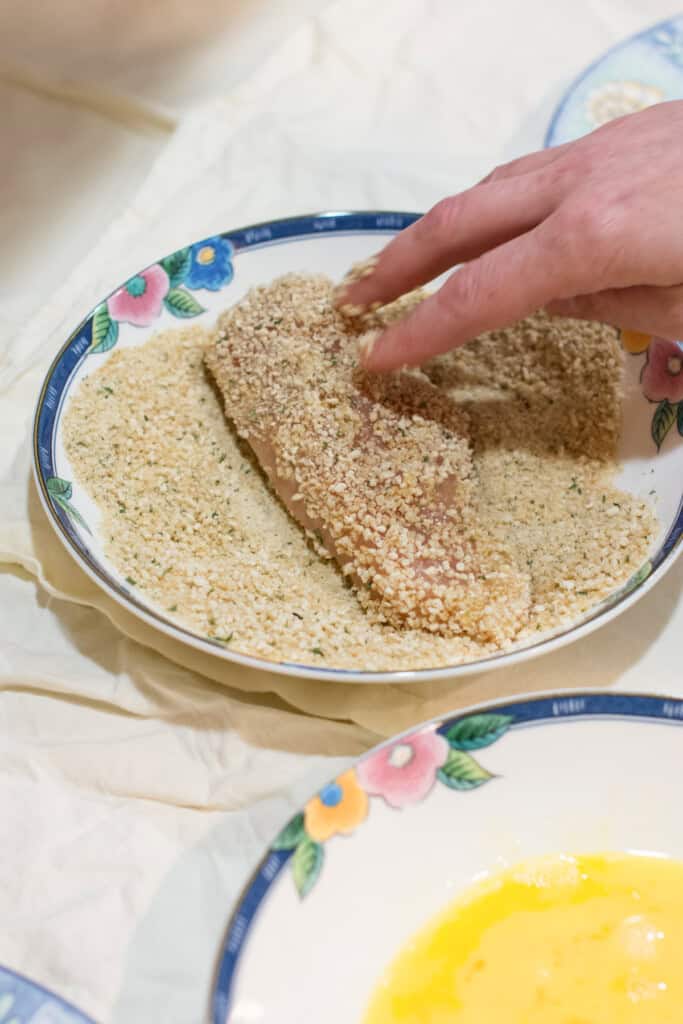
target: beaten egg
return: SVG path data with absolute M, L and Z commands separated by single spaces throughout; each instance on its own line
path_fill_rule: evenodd
M 390 965 L 371 1000 L 363 1024 L 680 1024 L 683 1019 L 683 863 L 656 856 L 613 854 L 589 856 L 557 856 L 528 861 L 473 885 L 462 897 L 415 936 Z

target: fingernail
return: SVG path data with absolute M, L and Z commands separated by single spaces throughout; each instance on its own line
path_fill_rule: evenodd
M 342 284 L 348 286 L 356 282 L 364 279 L 370 276 L 374 271 L 378 263 L 379 255 L 375 254 L 367 259 L 353 264 L 342 280 Z
M 367 307 L 353 304 L 345 301 L 349 289 L 358 282 L 370 276 L 374 272 L 379 257 L 375 255 L 366 260 L 353 264 L 344 276 L 340 284 L 333 291 L 333 303 L 344 315 L 357 316 L 365 312 Z M 355 312 L 346 312 L 347 307 Z
M 380 335 L 380 331 L 376 330 L 372 330 L 366 332 L 360 336 L 358 343 L 359 356 L 361 364 L 366 367 L 374 349 L 377 341 Z
M 361 317 L 368 312 L 368 308 L 366 305 L 349 303 L 342 303 L 337 305 L 338 311 L 344 316 L 351 319 L 356 319 Z

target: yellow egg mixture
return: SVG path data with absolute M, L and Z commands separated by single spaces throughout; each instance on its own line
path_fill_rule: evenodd
M 683 863 L 658 857 L 622 854 L 579 857 L 555 857 L 526 862 L 473 886 L 468 893 L 413 938 L 388 969 L 372 999 L 363 1024 L 675 1024 L 683 1023 Z

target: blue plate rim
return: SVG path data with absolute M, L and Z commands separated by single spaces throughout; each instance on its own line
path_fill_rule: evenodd
M 72 375 L 85 357 L 95 306 L 79 323 L 56 353 L 44 377 L 37 401 L 33 421 L 33 473 L 41 503 L 53 528 L 64 547 L 91 579 L 121 606 L 163 634 L 203 652 L 249 668 L 286 676 L 342 682 L 396 684 L 404 682 L 453 678 L 498 667 L 507 660 L 527 660 L 570 643 L 608 621 L 639 599 L 673 564 L 683 549 L 683 494 L 673 525 L 657 550 L 651 557 L 651 570 L 645 580 L 632 586 L 630 582 L 591 609 L 584 618 L 528 645 L 496 653 L 482 659 L 457 665 L 386 672 L 319 667 L 284 661 L 271 661 L 234 651 L 166 618 L 116 582 L 89 553 L 63 510 L 55 507 L 48 494 L 46 481 L 52 474 L 54 444 L 60 408 Z M 329 210 L 260 222 L 216 234 L 232 242 L 237 253 L 280 243 L 289 239 L 318 237 L 323 234 L 348 234 L 361 233 L 392 234 L 420 218 L 420 213 L 409 211 L 373 210 Z M 74 357 L 60 386 L 52 385 L 68 356 Z M 48 397 L 53 400 L 44 425 Z M 40 440 L 44 433 L 49 440 L 49 449 Z M 106 301 L 116 288 L 98 302 Z
M 352 767 L 383 749 L 425 728 L 435 725 L 444 728 L 473 714 L 489 713 L 508 714 L 515 718 L 510 730 L 536 725 L 583 719 L 657 721 L 675 726 L 683 726 L 683 699 L 662 694 L 624 693 L 609 691 L 569 689 L 521 695 L 475 704 L 452 713 L 443 714 L 413 726 L 378 744 L 353 761 Z M 241 958 L 244 952 L 252 925 L 270 890 L 293 852 L 273 849 L 276 833 L 242 889 L 229 918 L 214 971 L 210 1005 L 210 1024 L 229 1024 L 230 1001 Z
M 0 975 L 4 974 L 15 979 L 28 988 L 39 993 L 58 1006 L 79 1018 L 81 1024 L 95 1024 L 95 1020 L 70 1001 L 22 972 L 10 967 L 4 963 L 0 963 Z

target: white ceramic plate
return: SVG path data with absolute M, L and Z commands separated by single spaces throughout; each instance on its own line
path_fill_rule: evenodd
M 413 933 L 447 905 L 476 878 L 527 858 L 553 853 L 648 852 L 683 858 L 683 825 L 676 811 L 677 781 L 683 773 L 683 702 L 658 697 L 574 692 L 478 707 L 454 718 L 441 718 L 376 748 L 310 800 L 268 849 L 232 917 L 220 958 L 211 1012 L 212 1024 L 357 1024 L 383 971 Z
M 357 213 L 330 212 L 268 223 L 212 236 L 164 258 L 137 274 L 95 308 L 92 314 L 74 329 L 48 371 L 38 402 L 34 431 L 34 463 L 39 492 L 52 525 L 75 559 L 111 596 L 148 623 L 179 640 L 220 657 L 246 665 L 292 675 L 357 682 L 396 682 L 451 677 L 528 658 L 580 637 L 623 610 L 654 583 L 673 562 L 683 529 L 683 373 L 680 377 L 680 400 L 649 402 L 639 381 L 649 354 L 630 357 L 621 456 L 624 467 L 620 486 L 655 503 L 662 527 L 650 560 L 638 569 L 628 583 L 578 621 L 517 650 L 461 666 L 406 672 L 359 672 L 264 660 L 247 656 L 177 625 L 138 591 L 134 592 L 107 558 L 99 530 L 100 510 L 76 481 L 62 442 L 62 416 L 82 378 L 107 360 L 115 349 L 143 345 L 157 330 L 192 319 L 213 323 L 218 313 L 244 295 L 249 288 L 294 270 L 315 270 L 339 279 L 352 262 L 371 256 L 387 238 L 415 220 L 418 214 L 387 212 Z M 669 388 L 670 376 L 660 357 L 667 357 L 670 364 L 683 357 L 683 347 L 672 352 L 659 353 L 653 386 Z

